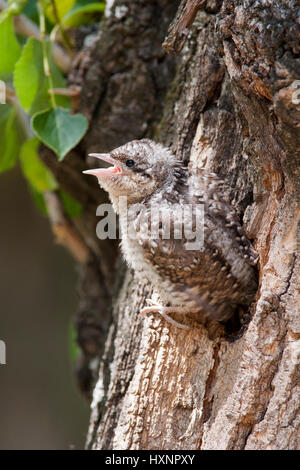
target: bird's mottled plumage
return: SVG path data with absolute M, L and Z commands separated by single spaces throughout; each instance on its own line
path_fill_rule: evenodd
M 164 306 L 168 306 L 170 310 L 179 308 L 186 312 L 195 311 L 212 320 L 224 321 L 230 318 L 237 307 L 251 305 L 257 286 L 255 266 L 257 256 L 243 230 L 234 209 L 227 201 L 226 188 L 216 175 L 201 169 L 190 170 L 183 166 L 168 149 L 148 139 L 138 141 L 133 141 L 114 150 L 106 156 L 98 157 L 114 163 L 114 167 L 106 170 L 90 170 L 86 171 L 97 176 L 100 184 L 109 194 L 115 210 L 119 213 L 122 236 L 122 251 L 128 263 L 135 271 L 140 278 L 146 278 L 158 293 Z M 200 204 L 204 204 L 204 245 L 199 249 L 186 250 L 187 239 L 183 232 L 183 238 L 175 240 L 173 229 L 178 227 L 177 213 L 180 207 L 195 207 Z M 170 220 L 171 239 L 163 239 L 163 230 L 161 223 L 157 225 L 158 235 L 153 239 L 143 235 L 149 230 L 150 213 L 152 208 L 157 215 L 160 210 L 161 220 Z M 119 203 L 119 196 L 126 196 L 129 211 L 126 215 Z M 125 226 L 135 229 L 136 240 L 129 236 Z M 144 311 L 159 311 L 162 307 L 156 306 Z M 195 230 L 195 213 L 193 213 L 192 222 Z

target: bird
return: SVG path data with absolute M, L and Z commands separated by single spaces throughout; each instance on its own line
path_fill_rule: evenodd
M 202 168 L 190 168 L 177 158 L 169 148 L 150 139 L 132 140 L 106 154 L 94 153 L 88 154 L 112 166 L 84 170 L 85 174 L 96 176 L 101 187 L 108 192 L 114 211 L 118 214 L 121 233 L 121 250 L 129 267 L 133 269 L 138 278 L 150 284 L 159 297 L 159 302 L 148 300 L 149 305 L 142 309 L 141 314 L 158 313 L 168 321 L 179 328 L 190 329 L 190 327 L 173 319 L 172 314 L 195 314 L 202 318 L 217 322 L 227 322 L 239 308 L 248 309 L 253 301 L 257 288 L 257 274 L 256 265 L 258 257 L 241 224 L 236 210 L 230 202 L 228 187 L 217 175 Z

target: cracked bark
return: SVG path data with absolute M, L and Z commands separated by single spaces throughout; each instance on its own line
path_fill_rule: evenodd
M 300 311 L 299 276 L 300 165 L 297 156 L 299 149 L 299 106 L 295 101 L 294 81 L 299 77 L 299 45 L 296 39 L 296 1 L 243 0 L 207 1 L 190 26 L 184 46 L 177 57 L 165 53 L 161 46 L 179 3 L 171 1 L 116 0 L 101 27 L 98 37 L 70 78 L 71 82 L 82 86 L 81 109 L 90 120 L 90 130 L 83 143 L 59 165 L 44 148 L 42 157 L 67 189 L 84 204 L 83 226 L 77 228 L 93 254 L 92 270 L 83 265 L 79 335 L 84 335 L 82 375 L 89 372 L 87 383 L 91 387 L 93 363 L 94 387 L 87 447 L 95 449 L 300 449 L 299 412 Z M 142 286 L 118 259 L 113 271 L 115 245 L 99 242 L 95 236 L 95 207 L 106 198 L 97 186 L 77 173 L 85 164 L 85 156 L 92 151 L 103 152 L 134 138 L 150 136 L 172 148 L 178 157 L 214 171 L 231 187 L 231 197 L 260 256 L 259 271 L 260 287 L 247 325 L 231 342 L 222 334 L 212 339 L 202 325 L 191 331 L 178 330 L 153 314 L 145 319 L 139 314 L 146 297 L 151 296 L 151 286 Z M 92 318 L 87 330 L 83 313 Z

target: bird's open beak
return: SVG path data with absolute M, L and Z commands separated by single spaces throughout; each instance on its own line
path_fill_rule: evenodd
M 122 175 L 123 173 L 122 169 L 119 167 L 120 163 L 109 155 L 110 154 L 102 154 L 92 153 L 88 155 L 99 159 L 108 163 L 112 164 L 113 166 L 106 168 L 99 168 L 87 170 L 83 171 L 84 174 L 89 174 L 93 175 L 97 177 L 103 177 L 105 178 L 110 177 L 114 175 Z

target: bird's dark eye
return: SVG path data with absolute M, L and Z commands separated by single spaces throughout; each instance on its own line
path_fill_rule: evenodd
M 127 160 L 125 164 L 126 164 L 127 167 L 133 167 L 135 163 L 134 160 L 130 159 L 128 160 Z

